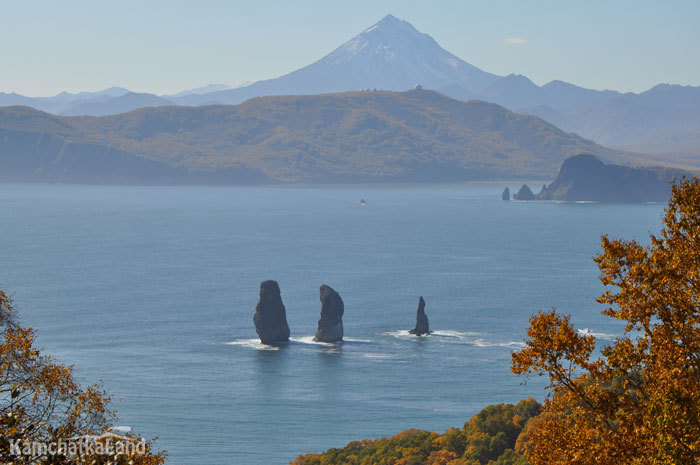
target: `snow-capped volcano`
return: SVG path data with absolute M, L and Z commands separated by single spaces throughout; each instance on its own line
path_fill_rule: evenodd
M 314 70 L 322 67 L 348 75 L 362 87 L 375 87 L 384 89 L 399 90 L 407 89 L 413 84 L 419 83 L 427 88 L 436 89 L 457 85 L 472 93 L 478 92 L 493 82 L 498 77 L 483 71 L 469 64 L 442 48 L 430 35 L 420 32 L 409 23 L 389 15 L 341 46 L 325 57 L 305 69 Z
M 445 50 L 430 36 L 415 29 L 410 23 L 389 15 L 316 62 L 279 78 L 256 82 L 244 87 L 196 96 L 189 96 L 177 101 L 184 104 L 223 103 L 237 103 L 255 96 L 286 94 L 315 94 L 374 88 L 389 90 L 406 90 L 419 83 L 426 89 L 444 90 L 449 89 L 451 93 L 459 93 L 461 97 L 481 91 L 496 80 L 498 76 L 482 71 Z

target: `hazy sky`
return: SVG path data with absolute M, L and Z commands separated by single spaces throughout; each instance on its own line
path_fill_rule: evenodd
M 235 83 L 279 76 L 315 61 L 389 13 L 410 22 L 418 29 L 433 36 L 441 46 L 480 69 L 498 74 L 520 73 L 541 85 L 556 78 L 590 88 L 641 91 L 661 82 L 700 86 L 700 0 L 636 1 L 619 0 L 409 1 L 354 0 L 341 2 L 300 0 L 288 1 L 192 1 L 0 0 L 0 92 L 16 92 L 31 96 L 56 94 L 61 91 L 99 90 L 116 84 L 137 92 L 170 93 L 211 83 Z

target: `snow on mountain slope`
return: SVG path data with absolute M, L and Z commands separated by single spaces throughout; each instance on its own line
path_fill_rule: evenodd
M 368 28 L 318 61 L 281 77 L 257 82 L 245 87 L 199 95 L 191 95 L 176 99 L 177 103 L 192 105 L 211 103 L 237 103 L 256 96 L 295 94 L 317 94 L 374 88 L 388 90 L 406 90 L 420 83 L 425 89 L 452 89 L 459 94 L 474 94 L 489 85 L 499 77 L 483 71 L 462 60 L 444 49 L 430 36 L 415 29 L 410 23 L 390 15 Z

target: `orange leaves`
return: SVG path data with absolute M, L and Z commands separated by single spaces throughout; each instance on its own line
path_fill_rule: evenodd
M 700 458 L 700 312 L 700 181 L 684 179 L 674 186 L 660 237 L 651 237 L 651 246 L 643 247 L 634 242 L 602 238 L 603 253 L 595 259 L 601 271 L 601 280 L 607 289 L 597 300 L 607 306 L 603 314 L 626 322 L 626 335 L 603 349 L 601 359 L 590 361 L 595 342 L 576 335 L 567 317 L 551 312 L 541 312 L 532 318 L 526 348 L 513 355 L 513 372 L 518 373 L 547 373 L 552 381 L 553 395 L 546 403 L 544 413 L 530 424 L 527 431 L 528 446 L 522 449 L 532 464 L 698 464 Z
M 456 453 L 445 450 L 437 450 L 432 452 L 431 452 L 426 461 L 426 465 L 446 465 L 450 462 L 458 458 Z
M 109 410 L 109 397 L 96 386 L 84 388 L 73 379 L 72 367 L 57 364 L 51 357 L 42 354 L 34 346 L 34 331 L 30 328 L 24 328 L 19 325 L 11 300 L 4 292 L 0 291 L 0 462 L 43 463 L 48 460 L 52 463 L 70 464 L 77 463 L 131 463 L 143 465 L 156 465 L 164 463 L 166 453 L 153 451 L 150 441 L 144 441 L 145 453 L 132 456 L 109 457 L 104 455 L 82 456 L 78 459 L 60 455 L 48 457 L 45 453 L 37 457 L 28 457 L 12 448 L 12 443 L 52 445 L 55 449 L 60 442 L 86 435 L 99 435 L 108 431 L 115 419 L 114 413 Z M 142 441 L 137 436 L 134 441 Z
M 553 310 L 549 312 L 541 312 L 530 318 L 530 326 L 527 332 L 529 339 L 526 343 L 526 347 L 520 351 L 512 354 L 513 360 L 512 370 L 517 374 L 529 372 L 542 373 L 548 373 L 552 382 L 560 381 L 565 378 L 572 378 L 577 369 L 588 368 L 592 365 L 589 362 L 591 354 L 595 348 L 595 337 L 577 334 L 570 322 L 570 317 L 560 315 Z

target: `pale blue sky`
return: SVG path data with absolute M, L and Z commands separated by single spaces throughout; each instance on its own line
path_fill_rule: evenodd
M 661 82 L 700 86 L 700 0 L 653 1 L 627 0 L 408 1 L 357 0 L 340 2 L 303 0 L 287 1 L 256 0 L 252 1 L 142 1 L 0 0 L 0 92 L 16 92 L 31 96 L 56 94 L 61 91 L 99 90 L 116 84 L 139 92 L 170 93 L 211 83 L 233 83 L 276 77 L 313 62 L 389 13 L 412 23 L 416 28 L 433 36 L 444 48 L 483 70 L 499 74 L 519 73 L 527 76 L 540 85 L 557 78 L 590 88 L 641 91 Z M 523 39 L 524 43 L 508 43 L 509 38 Z

